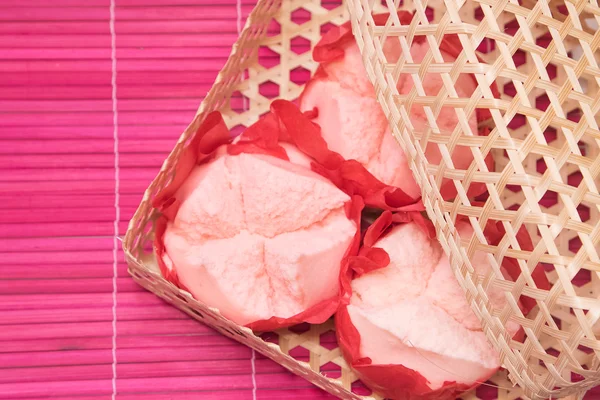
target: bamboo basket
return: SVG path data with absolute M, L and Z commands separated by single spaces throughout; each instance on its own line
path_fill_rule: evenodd
M 600 343 L 595 337 L 600 310 L 598 275 L 600 264 L 597 250 L 600 239 L 598 179 L 600 134 L 595 116 L 600 108 L 598 55 L 600 8 L 591 0 L 557 3 L 553 1 L 481 0 L 348 0 L 346 5 L 327 0 L 259 0 L 228 60 L 194 118 L 148 188 L 125 236 L 124 247 L 131 275 L 140 285 L 225 335 L 251 347 L 331 393 L 345 399 L 381 399 L 377 394 L 359 395 L 354 389 L 357 376 L 348 368 L 338 349 L 323 341 L 334 324 L 284 329 L 266 336 L 256 336 L 248 329 L 235 325 L 162 278 L 151 250 L 156 210 L 151 207 L 152 198 L 172 180 L 174 164 L 208 112 L 221 110 L 230 128 L 237 130 L 253 123 L 268 110 L 273 96 L 294 101 L 317 66 L 312 60 L 310 49 L 319 41 L 322 31 L 332 24 L 339 25 L 350 19 L 369 75 L 394 134 L 411 160 L 411 168 L 422 189 L 423 199 L 443 247 L 450 258 L 456 276 L 493 346 L 500 351 L 505 369 L 494 376 L 487 385 L 464 395 L 462 399 L 581 398 L 585 390 L 600 383 Z M 479 107 L 491 110 L 490 135 L 480 138 L 458 126 L 454 132 L 440 132 L 435 121 L 442 105 L 451 106 L 464 120 Z M 496 272 L 503 256 L 516 257 L 524 274 L 515 282 L 504 280 L 500 274 L 475 275 L 468 259 L 476 251 L 487 252 Z M 426 36 L 431 49 L 421 65 L 403 57 L 392 64 L 385 59 L 381 44 L 392 37 L 408 49 L 416 36 Z M 436 45 L 445 34 L 458 34 L 464 50 L 455 63 L 444 63 Z M 479 87 L 470 98 L 458 98 L 452 84 L 461 72 L 475 74 Z M 497 247 L 487 244 L 480 228 L 489 220 L 503 221 L 507 234 Z M 451 153 L 456 146 L 469 146 L 475 158 L 467 171 L 452 169 Z M 426 96 L 418 88 L 425 71 L 441 75 L 445 85 L 436 96 Z M 408 110 L 415 104 L 424 106 L 429 114 L 429 128 L 423 132 L 413 131 Z M 485 182 L 489 193 L 483 205 L 473 206 L 465 194 L 471 182 Z M 529 271 L 541 262 L 554 286 L 548 291 L 536 288 Z M 492 285 L 503 288 L 509 301 L 503 309 L 494 309 L 485 296 Z M 530 252 L 520 249 L 513 235 L 524 224 L 534 239 L 535 249 Z M 476 232 L 473 238 L 459 238 L 453 223 L 459 215 L 468 217 Z M 453 180 L 459 194 L 454 201 L 444 201 L 438 192 L 443 177 Z M 503 326 L 510 319 L 522 325 L 527 336 L 523 343 L 514 342 Z M 408 95 L 399 95 L 394 83 L 401 74 L 411 74 L 416 86 Z M 516 300 L 523 294 L 536 300 L 539 307 L 527 316 L 521 315 Z M 427 145 L 439 146 L 442 157 L 440 165 L 430 165 L 423 155 Z M 411 25 L 401 26 L 395 15 L 397 8 L 416 12 Z M 392 12 L 386 26 L 375 26 L 371 14 Z M 308 351 L 308 360 L 298 360 L 290 355 L 296 347 Z M 491 151 L 495 158 L 495 171 L 488 171 L 483 158 Z M 489 84 L 496 81 L 502 97 L 494 99 Z

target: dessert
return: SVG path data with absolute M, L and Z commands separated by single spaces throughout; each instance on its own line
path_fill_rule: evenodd
M 297 125 L 287 129 L 288 117 L 276 105 L 283 103 L 289 114 L 295 111 L 288 102 L 274 102 L 275 111 L 252 126 L 233 143 L 220 115 L 210 115 L 182 158 L 184 162 L 176 172 L 176 186 L 167 187 L 158 197 L 157 204 L 165 216 L 158 223 L 156 246 L 160 268 L 168 279 L 190 292 L 197 300 L 220 311 L 223 316 L 239 324 L 259 330 L 273 329 L 302 322 L 322 323 L 335 312 L 340 298 L 340 275 L 343 259 L 357 249 L 361 198 L 348 195 L 327 178 L 311 169 L 314 159 L 299 149 L 293 138 L 304 133 L 301 128 L 290 135 Z M 315 126 L 296 109 L 294 121 L 305 118 L 309 128 Z
M 386 211 L 365 233 L 365 244 L 358 256 L 349 259 L 350 268 L 358 274 L 350 284 L 352 294 L 348 305 L 342 307 L 335 317 L 339 344 L 345 356 L 367 385 L 387 397 L 398 399 L 453 399 L 461 392 L 486 381 L 501 366 L 498 354 L 488 342 L 478 319 L 471 309 L 463 292 L 455 278 L 448 259 L 432 233 L 431 224 L 418 214 L 393 215 Z M 479 274 L 486 274 L 492 269 L 486 254 L 477 251 L 472 259 L 472 265 Z M 506 298 L 503 291 L 491 285 L 487 292 L 493 308 L 502 309 L 506 304 Z M 515 279 L 520 271 L 518 265 L 502 263 L 501 270 L 506 279 Z M 460 221 L 455 224 L 459 234 L 464 239 L 470 238 L 474 231 L 468 222 Z M 508 332 L 517 339 L 523 334 L 517 323 L 509 320 L 506 325 Z M 538 267 L 533 273 L 538 287 L 548 287 L 543 271 Z M 532 305 L 530 299 L 522 298 L 518 305 L 525 315 Z M 495 234 L 493 239 L 500 240 L 501 236 Z
M 356 160 L 378 179 L 385 184 L 399 188 L 410 197 L 419 199 L 421 192 L 410 171 L 407 157 L 392 135 L 382 108 L 377 101 L 374 89 L 369 80 L 357 45 L 351 31 L 350 24 L 346 23 L 327 32 L 313 51 L 313 58 L 321 64 L 314 76 L 307 84 L 299 103 L 302 110 L 316 110 L 315 122 L 321 126 L 323 137 L 331 149 L 341 154 L 344 158 Z M 459 123 L 457 113 L 451 107 L 443 107 L 435 120 L 441 133 L 445 135 L 451 135 Z M 444 62 L 452 63 L 460 53 L 460 44 L 456 36 L 446 36 L 439 45 Z M 473 160 L 471 149 L 463 146 L 456 146 L 451 154 L 454 169 L 466 170 Z M 413 131 L 424 133 L 430 124 L 421 105 L 413 105 L 409 112 Z M 469 98 L 478 86 L 473 76 L 462 74 L 455 83 L 456 95 L 461 98 Z M 444 87 L 440 75 L 431 73 L 422 79 L 426 96 L 437 96 Z M 394 36 L 384 42 L 383 51 L 389 63 L 395 63 L 402 55 L 400 43 Z M 411 49 L 412 62 L 417 63 L 422 61 L 429 49 L 424 37 L 416 37 Z M 488 131 L 477 128 L 478 121 L 485 119 L 489 113 L 473 112 L 467 122 L 468 128 L 473 135 L 485 135 Z M 430 143 L 424 151 L 430 164 L 439 165 L 442 159 L 438 144 Z M 402 73 L 397 83 L 399 94 L 409 94 L 413 88 L 412 75 Z M 456 195 L 456 189 L 451 181 L 444 181 L 441 188 L 442 196 L 450 198 Z M 486 188 L 482 185 L 473 183 L 469 188 L 468 195 L 477 196 Z M 403 23 L 409 23 L 413 15 L 406 12 L 398 12 Z M 375 15 L 374 20 L 384 25 L 388 15 Z M 492 167 L 491 156 L 488 160 L 488 168 Z

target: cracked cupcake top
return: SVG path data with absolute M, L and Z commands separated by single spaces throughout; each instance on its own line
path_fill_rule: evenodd
M 231 155 L 219 150 L 215 159 L 194 169 L 176 195 L 181 203 L 174 220 L 167 225 L 164 240 L 166 251 L 163 259 L 168 268 L 175 269 L 181 282 L 199 300 L 219 309 L 223 315 L 242 325 L 274 317 L 290 317 L 338 293 L 340 263 L 356 232 L 356 224 L 347 217 L 344 206 L 351 198 L 325 178 L 310 169 L 310 160 L 293 147 L 286 144 L 285 149 L 293 162 L 262 154 L 247 154 Z
M 415 222 L 395 226 L 386 236 L 376 242 L 374 246 L 386 250 L 391 263 L 386 267 L 369 272 L 351 281 L 353 294 L 348 309 L 349 315 L 361 335 L 361 355 L 370 358 L 374 364 L 400 364 L 420 372 L 429 382 L 432 390 L 440 388 L 446 380 L 472 384 L 484 375 L 500 366 L 498 355 L 488 343 L 479 321 L 471 309 L 463 292 L 455 278 L 447 257 L 436 239 L 431 239 Z M 487 273 L 491 267 L 483 253 L 476 253 L 472 266 L 481 274 Z M 506 301 L 502 291 L 492 287 L 489 292 L 491 303 L 497 308 L 503 307 Z M 468 238 L 474 232 L 467 223 L 459 222 L 456 227 L 461 237 Z M 376 338 L 381 336 L 397 343 L 384 350 Z M 518 330 L 518 326 L 510 321 L 507 328 L 513 334 Z

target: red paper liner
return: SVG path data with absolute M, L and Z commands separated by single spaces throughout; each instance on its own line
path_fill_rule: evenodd
M 349 296 L 335 316 L 336 332 L 339 345 L 346 360 L 359 375 L 361 380 L 371 388 L 386 397 L 401 400 L 450 400 L 486 381 L 491 375 L 482 376 L 478 381 L 470 385 L 453 382 L 444 382 L 443 386 L 436 390 L 431 390 L 426 379 L 416 371 L 398 364 L 376 365 L 372 363 L 371 359 L 360 355 L 360 334 L 353 324 L 347 310 Z M 403 223 L 415 222 L 427 233 L 429 238 L 435 238 L 435 230 L 432 223 L 419 213 L 411 212 L 393 214 L 386 210 L 366 231 L 361 248 L 357 256 L 348 258 L 348 268 L 342 284 L 346 293 L 351 296 L 351 279 L 377 269 L 386 267 L 391 262 L 386 251 L 374 246 L 379 239 L 385 236 L 391 226 Z M 505 233 L 504 229 L 494 221 L 489 221 L 484 232 L 490 244 L 496 244 L 500 242 Z M 516 280 L 521 272 L 516 260 L 505 257 L 502 264 L 512 279 Z M 537 286 L 544 289 L 549 288 L 549 282 L 540 264 L 532 274 Z M 527 250 L 532 248 L 532 242 L 526 230 L 521 229 L 516 237 L 522 248 Z M 523 296 L 520 300 L 525 316 L 535 305 L 527 300 L 534 300 Z M 512 338 L 521 342 L 525 336 L 522 327 Z
M 153 245 L 159 268 L 164 278 L 185 291 L 189 291 L 180 281 L 175 270 L 168 269 L 163 260 L 165 249 L 163 238 L 168 222 L 174 220 L 181 202 L 175 197 L 176 193 L 192 171 L 194 167 L 211 160 L 219 147 L 232 141 L 230 132 L 219 112 L 211 112 L 206 118 L 199 128 L 191 141 L 185 148 L 176 165 L 174 179 L 164 188 L 159 192 L 153 200 L 152 205 L 162 213 L 155 223 L 155 237 Z
M 333 27 L 323 35 L 321 39 L 313 50 L 313 59 L 320 64 L 314 76 L 307 84 L 308 87 L 313 80 L 328 77 L 323 65 L 345 56 L 344 55 L 344 47 L 355 41 L 349 21 L 340 26 Z M 442 40 L 439 47 L 441 51 L 449 54 L 455 58 L 459 56 L 462 51 L 462 47 L 459 39 L 457 35 L 445 35 Z M 458 194 L 453 182 L 444 182 L 440 188 L 440 192 L 444 199 L 449 199 L 453 198 Z M 468 197 L 476 197 L 486 191 L 485 183 L 471 183 L 467 191 Z M 487 109 L 482 109 L 478 108 L 476 111 L 476 117 L 478 124 L 490 118 L 492 113 Z M 406 11 L 398 11 L 398 18 L 403 25 L 409 25 L 413 18 L 413 14 Z M 376 26 L 384 26 L 388 19 L 389 13 L 377 14 L 372 16 Z M 485 160 L 488 170 L 493 171 L 494 161 L 491 153 L 487 155 Z M 500 93 L 495 82 L 490 87 L 495 98 L 500 98 Z M 481 127 L 478 132 L 478 136 L 487 136 L 489 133 L 489 128 Z M 422 43 L 426 41 L 425 36 L 417 36 L 413 38 L 415 43 Z M 471 75 L 472 79 L 477 83 L 475 77 Z
M 162 275 L 168 281 L 172 283 L 176 286 L 189 292 L 189 290 L 181 283 L 175 270 L 176 269 L 170 270 L 165 264 L 163 258 L 166 252 L 163 239 L 167 226 L 169 220 L 166 216 L 162 215 L 157 220 L 155 223 L 155 239 L 153 245 L 158 265 Z
M 174 219 L 180 204 L 176 198 L 174 197 L 177 191 L 185 181 L 194 167 L 212 159 L 217 148 L 232 141 L 229 129 L 227 127 L 219 112 L 211 112 L 206 118 L 199 128 L 192 140 L 184 150 L 178 161 L 175 171 L 175 176 L 171 183 L 157 194 L 152 204 L 156 208 L 165 216 L 170 220 Z
M 222 145 L 226 145 L 227 154 L 234 155 L 244 153 L 269 155 L 288 160 L 288 155 L 280 143 L 285 142 L 291 143 L 313 160 L 311 164 L 312 169 L 329 179 L 339 188 L 350 196 L 351 200 L 345 205 L 348 218 L 356 222 L 357 229 L 353 242 L 349 247 L 342 262 L 341 276 L 346 275 L 345 258 L 356 254 L 360 244 L 360 222 L 361 212 L 366 201 L 397 208 L 422 209 L 422 205 L 400 191 L 381 186 L 362 166 L 355 168 L 338 154 L 329 150 L 321 135 L 319 127 L 315 124 L 292 103 L 282 100 L 277 100 L 272 103 L 270 112 L 245 131 L 236 143 L 232 143 L 232 137 L 219 112 L 211 113 L 200 127 L 191 143 L 184 151 L 176 167 L 174 180 L 157 195 L 153 205 L 163 214 L 157 222 L 154 246 L 160 269 L 166 279 L 183 288 L 175 270 L 168 270 L 162 258 L 165 252 L 163 238 L 168 221 L 174 220 L 181 202 L 176 197 L 177 191 L 185 181 L 195 166 L 212 160 L 217 149 Z M 259 331 L 273 330 L 305 322 L 318 324 L 324 322 L 336 312 L 342 298 L 348 297 L 342 287 L 338 296 L 320 303 L 290 318 L 273 317 L 267 320 L 252 322 L 246 326 Z
M 270 116 L 275 116 L 274 120 L 269 119 L 269 129 L 278 125 L 280 130 L 280 140 L 292 143 L 304 153 L 313 159 L 312 169 L 326 177 L 347 194 L 351 196 L 359 196 L 364 199 L 365 206 L 394 211 L 422 211 L 424 207 L 419 199 L 413 199 L 398 188 L 386 185 L 378 180 L 363 166 L 355 160 L 346 160 L 339 154 L 329 149 L 321 134 L 320 127 L 310 120 L 312 112 L 302 113 L 293 103 L 282 100 L 277 100 L 272 103 Z M 241 143 L 246 143 L 243 136 Z
M 312 165 L 313 170 L 328 178 L 346 193 L 352 196 L 357 195 L 363 198 L 366 206 L 394 211 L 419 211 L 425 208 L 419 199 L 414 199 L 406 194 L 400 189 L 383 183 L 378 180 L 363 166 L 355 160 L 346 160 L 339 154 L 329 149 L 321 134 L 320 127 L 309 119 L 314 116 L 314 111 L 303 113 L 294 105 L 288 101 L 276 100 L 271 104 L 271 112 L 278 117 L 283 131 L 280 136 L 297 147 L 316 161 Z

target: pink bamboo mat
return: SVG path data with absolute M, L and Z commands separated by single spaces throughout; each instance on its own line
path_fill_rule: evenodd
M 333 398 L 269 360 L 199 324 L 137 286 L 126 274 L 126 265 L 116 235 L 123 235 L 143 192 L 213 82 L 253 5 L 253 0 L 131 0 L 111 0 L 99 0 L 1 0 L 0 5 L 0 199 L 2 206 L 0 222 L 0 351 L 0 399 L 128 400 L 205 399 L 329 399 Z M 496 397 L 492 388 L 481 388 L 490 400 Z M 600 398 L 600 394 L 589 393 L 588 399 Z
M 126 274 L 126 265 L 115 234 L 122 235 L 145 189 L 213 82 L 253 5 L 251 0 L 113 0 L 114 13 L 111 19 L 111 0 L 1 0 L 0 5 L 0 199 L 2 206 L 0 222 L 0 325 L 0 399 L 71 399 L 75 400 L 132 399 L 325 399 L 329 396 L 269 360 L 199 324 L 137 286 Z

